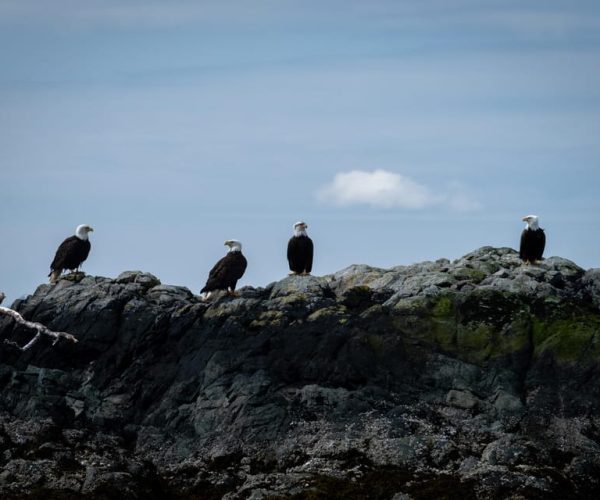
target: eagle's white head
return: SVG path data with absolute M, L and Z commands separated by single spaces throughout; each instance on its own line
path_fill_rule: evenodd
M 522 220 L 526 222 L 526 228 L 533 230 L 535 230 L 539 229 L 539 225 L 538 216 L 534 215 L 527 215 L 522 218 Z
M 240 241 L 234 240 L 226 240 L 224 244 L 225 245 L 229 247 L 229 252 L 241 252 L 242 248 L 242 244 Z
M 86 241 L 84 240 L 88 240 L 88 233 L 94 231 L 92 227 L 86 224 L 82 224 L 84 225 L 79 225 L 76 229 L 75 235 L 80 239 Z
M 308 227 L 306 223 L 302 221 L 299 221 L 294 224 L 293 229 L 294 227 L 294 236 L 307 236 L 307 232 L 306 231 L 307 227 Z

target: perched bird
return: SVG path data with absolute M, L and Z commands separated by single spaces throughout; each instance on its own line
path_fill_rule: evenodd
M 520 246 L 520 258 L 527 264 L 535 264 L 536 261 L 541 260 L 544 251 L 546 239 L 544 230 L 539 227 L 538 217 L 534 215 L 529 215 L 522 218 L 527 224 L 521 235 Z
M 212 291 L 221 290 L 226 290 L 228 295 L 235 296 L 235 291 L 236 283 L 243 275 L 247 266 L 247 261 L 242 252 L 242 243 L 236 240 L 227 240 L 224 244 L 229 247 L 228 253 L 216 263 L 210 272 L 206 284 L 199 293 L 206 294 L 205 299 L 209 298 Z
M 306 230 L 308 226 L 305 222 L 299 221 L 294 224 L 294 233 L 288 242 L 287 255 L 290 271 L 290 275 L 298 274 L 307 275 L 311 273 L 313 261 L 314 246 L 312 241 L 308 236 Z
M 74 235 L 64 240 L 57 249 L 55 256 L 50 266 L 51 270 L 49 275 L 50 279 L 50 283 L 56 283 L 64 270 L 67 269 L 72 271 L 78 269 L 87 258 L 89 254 L 91 246 L 89 239 L 89 232 L 94 231 L 91 226 L 84 224 L 78 226 Z

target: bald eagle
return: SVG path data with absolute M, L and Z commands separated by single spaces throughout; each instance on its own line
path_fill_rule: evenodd
M 56 283 L 64 269 L 73 270 L 78 269 L 87 258 L 91 248 L 88 233 L 94 231 L 91 226 L 84 224 L 78 226 L 74 235 L 67 238 L 61 243 L 57 250 L 54 258 L 50 266 L 51 271 L 49 275 L 50 279 L 50 283 Z
M 209 273 L 209 277 L 205 285 L 199 293 L 206 294 L 205 298 L 209 297 L 212 291 L 221 290 L 226 290 L 229 295 L 235 295 L 235 289 L 237 282 L 243 275 L 247 266 L 247 261 L 241 251 L 242 247 L 241 241 L 233 240 L 227 240 L 224 244 L 229 247 L 228 253 L 216 263 Z
M 308 226 L 305 222 L 299 221 L 294 224 L 294 233 L 288 242 L 287 253 L 287 257 L 290 271 L 289 275 L 300 274 L 307 275 L 311 273 L 313 261 L 314 246 L 312 241 L 308 236 L 306 230 Z
M 535 264 L 536 261 L 541 260 L 545 247 L 546 239 L 544 230 L 539 227 L 538 217 L 534 215 L 529 215 L 522 218 L 527 224 L 521 235 L 520 246 L 520 257 L 524 262 L 528 264 L 530 263 Z

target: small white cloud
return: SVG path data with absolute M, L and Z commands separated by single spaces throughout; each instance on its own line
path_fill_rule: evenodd
M 319 191 L 317 196 L 320 201 L 341 206 L 346 206 L 356 204 L 366 204 L 374 207 L 385 208 L 397 207 L 411 209 L 421 209 L 441 202 L 440 198 L 436 196 L 426 187 L 402 175 L 380 169 L 371 172 L 355 170 L 336 174 L 332 182 Z
M 332 182 L 321 189 L 317 194 L 318 201 L 339 206 L 362 205 L 367 205 L 377 208 L 400 208 L 416 210 L 423 209 L 434 206 L 442 206 L 454 211 L 461 212 L 475 211 L 481 209 L 481 204 L 470 197 L 460 183 L 452 183 L 448 186 L 448 193 L 437 193 L 426 186 L 400 174 L 379 169 L 374 171 L 355 171 L 337 173 Z

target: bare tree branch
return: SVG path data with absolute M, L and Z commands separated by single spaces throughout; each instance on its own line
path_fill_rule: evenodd
M 43 334 L 54 338 L 53 345 L 54 345 L 62 338 L 63 338 L 75 343 L 79 341 L 73 335 L 63 332 L 55 332 L 49 329 L 41 323 L 31 322 L 26 320 L 17 312 L 9 308 L 0 306 L 0 315 L 5 315 L 11 317 L 18 323 L 37 331 L 36 335 L 26 344 L 24 346 L 20 346 L 15 342 L 5 339 L 4 343 L 17 348 L 22 351 L 25 351 L 29 349 L 40 339 Z M 0 291 L 0 304 L 5 297 L 5 295 Z

